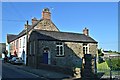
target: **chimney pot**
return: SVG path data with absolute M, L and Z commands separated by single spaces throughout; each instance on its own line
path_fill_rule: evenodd
M 89 36 L 89 29 L 87 29 L 86 26 L 84 30 L 83 28 L 83 34 L 86 34 L 84 35 Z
M 49 9 L 48 8 L 44 8 L 42 12 L 42 19 L 51 19 L 51 14 Z

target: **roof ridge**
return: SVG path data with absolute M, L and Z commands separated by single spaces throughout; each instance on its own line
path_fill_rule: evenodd
M 54 37 L 55 40 L 57 39 L 57 40 L 62 40 L 62 41 L 93 42 L 93 43 L 97 43 L 97 41 L 95 41 L 94 39 L 83 34 L 80 34 L 80 33 L 71 33 L 71 32 L 58 32 L 58 31 L 37 30 L 37 29 L 34 29 L 33 32 L 36 32 L 41 35 L 44 36 L 44 37 L 42 37 L 43 38 L 39 37 L 39 38 L 41 38 L 41 39 L 48 39 L 49 40 L 50 39 L 50 40 L 53 40 Z M 45 37 L 45 38 L 44 38 Z

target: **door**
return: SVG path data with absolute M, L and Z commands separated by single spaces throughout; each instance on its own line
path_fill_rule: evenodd
M 43 63 L 48 64 L 48 53 L 43 53 Z
M 43 63 L 48 64 L 50 64 L 50 53 L 49 48 L 45 48 L 43 54 Z

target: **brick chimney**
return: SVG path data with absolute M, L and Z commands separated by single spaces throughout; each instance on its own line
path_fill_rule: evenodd
M 89 36 L 89 29 L 87 29 L 86 26 L 84 30 L 83 28 L 83 34 L 86 34 L 84 35 Z
M 36 23 L 38 21 L 35 17 L 33 18 L 32 19 L 32 25 Z
M 48 8 L 44 8 L 42 12 L 42 19 L 51 19 L 51 14 Z

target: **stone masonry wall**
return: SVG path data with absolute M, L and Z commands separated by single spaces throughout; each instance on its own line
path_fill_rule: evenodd
M 58 56 L 60 57 L 56 56 L 57 51 L 56 53 L 56 41 L 39 41 L 39 47 L 37 51 L 38 51 L 37 54 L 38 52 L 37 56 L 38 54 L 38 62 L 42 62 L 43 51 L 45 47 L 48 47 L 50 51 L 51 57 L 51 64 L 61 66 L 72 67 L 77 66 L 81 67 L 81 64 L 83 63 L 81 63 L 83 55 L 82 52 L 82 44 L 81 43 L 67 42 L 64 43 L 64 54 L 66 55 L 62 56 Z
M 94 55 L 95 54 L 99 53 L 98 52 L 97 44 L 93 43 L 89 43 L 89 53 Z
M 39 22 L 35 27 L 35 29 L 43 30 L 52 31 L 59 31 L 57 27 L 53 24 L 51 20 L 43 20 Z
M 82 57 L 84 56 L 83 54 L 83 50 L 82 43 L 70 42 L 65 42 L 64 45 L 64 54 L 66 55 L 62 56 L 56 56 L 56 52 L 57 54 L 56 49 L 56 41 L 37 41 L 39 42 L 35 44 L 40 44 L 38 45 L 39 47 L 37 48 L 37 52 L 38 62 L 41 62 L 42 64 L 43 60 L 42 62 L 43 58 L 43 52 L 45 47 L 48 47 L 50 51 L 51 59 L 50 57 L 51 61 L 51 64 L 56 65 L 62 66 L 66 66 L 67 68 L 67 66 L 72 67 L 81 67 L 82 61 Z M 92 42 L 89 46 L 90 53 L 96 54 L 97 50 L 97 46 L 92 44 Z

